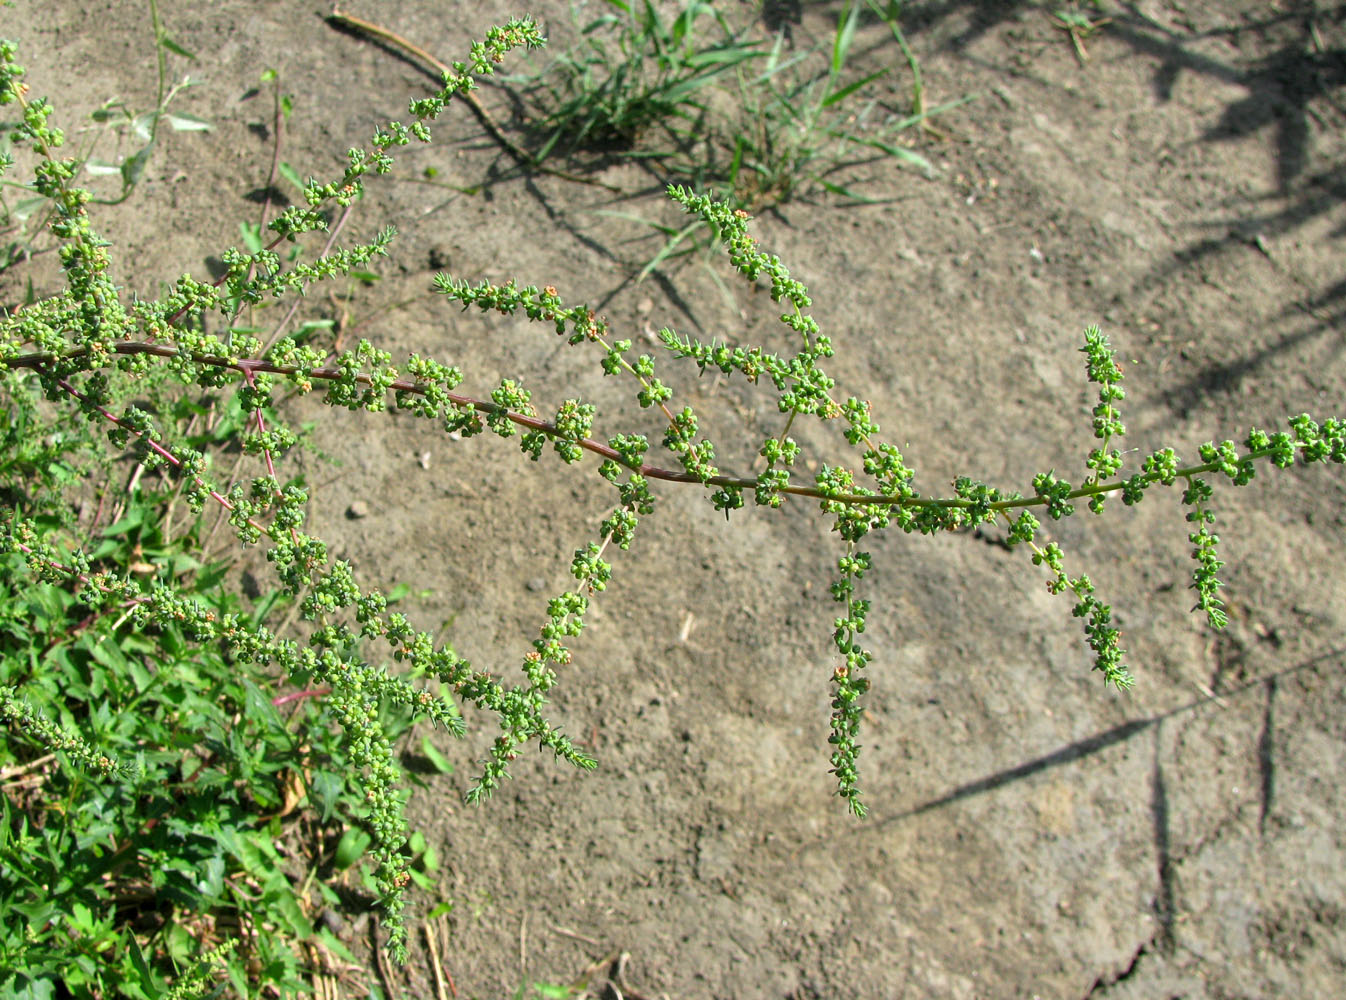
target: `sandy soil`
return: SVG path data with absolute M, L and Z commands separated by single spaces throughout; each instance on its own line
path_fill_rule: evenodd
M 863 762 L 871 819 L 854 821 L 833 798 L 825 747 L 833 605 L 824 598 L 840 546 L 808 504 L 723 519 L 691 489 L 668 486 L 596 609 L 554 703 L 555 717 L 602 761 L 591 776 L 525 757 L 507 789 L 483 809 L 460 804 L 487 731 L 445 748 L 458 767 L 414 796 L 410 814 L 444 858 L 442 897 L 454 901 L 444 962 L 461 996 L 506 997 L 526 981 L 568 982 L 601 958 L 594 995 L 656 998 L 1101 997 L 1329 997 L 1346 990 L 1346 801 L 1336 783 L 1346 756 L 1342 676 L 1346 477 L 1323 469 L 1269 476 L 1217 498 L 1231 625 L 1218 636 L 1188 612 L 1191 563 L 1177 494 L 1060 523 L 1053 534 L 1114 604 L 1138 683 L 1129 696 L 1101 690 L 1076 623 L 1024 554 L 975 536 L 875 538 L 869 640 L 876 654 Z M 932 103 L 977 95 L 937 121 L 946 137 L 912 136 L 939 176 L 878 162 L 852 177 L 879 204 L 848 208 L 829 196 L 761 213 L 753 232 L 813 290 L 815 316 L 838 348 L 830 373 L 864 399 L 932 493 L 962 473 L 1020 491 L 1048 467 L 1081 479 L 1092 403 L 1078 350 L 1085 325 L 1099 323 L 1125 358 L 1130 457 L 1234 436 L 1305 410 L 1320 416 L 1344 412 L 1346 5 L 1323 1 L 1113 4 L 1082 65 L 1047 3 L 920 1 L 905 21 Z M 402 232 L 377 284 L 312 297 L 306 316 L 369 318 L 358 331 L 397 356 L 416 351 L 462 366 L 466 391 L 485 396 L 500 377 L 521 377 L 544 412 L 576 392 L 600 405 L 598 431 L 662 433 L 625 386 L 602 378 L 596 357 L 520 320 L 461 313 L 429 293 L 432 272 L 554 286 L 569 300 L 588 300 L 633 339 L 661 326 L 781 349 L 789 342 L 767 297 L 692 257 L 636 285 L 630 277 L 659 247 L 647 228 L 604 211 L 677 223 L 677 209 L 661 197 L 659 166 L 603 165 L 598 176 L 627 193 L 519 173 L 463 107 L 371 191 L 345 232 L 365 238 L 389 222 Z M 337 466 L 300 454 L 289 466 L 321 484 L 311 522 L 372 586 L 405 581 L 427 591 L 408 608 L 478 664 L 511 670 L 611 501 L 593 465 L 530 464 L 496 438 L 454 441 L 405 415 L 353 416 L 296 406 Z M 125 286 L 149 295 L 186 270 L 201 276 L 257 210 L 274 140 L 259 72 L 276 66 L 295 105 L 280 154 L 302 174 L 336 175 L 346 150 L 431 87 L 416 63 L 328 26 L 310 4 L 164 4 L 170 35 L 199 56 L 177 107 L 214 122 L 211 134 L 168 134 L 134 197 L 96 220 L 120 252 Z M 141 108 L 154 101 L 149 15 L 137 5 L 19 2 L 1 15 L 38 93 L 52 93 L 69 127 L 115 94 Z M 665 364 L 667 378 L 717 438 L 722 468 L 748 471 L 755 438 L 779 429 L 773 403 L 747 386 Z M 514 7 L 358 0 L 350 7 L 448 60 Z M 772 4 L 800 47 L 830 37 L 839 3 Z M 861 31 L 855 72 L 901 60 L 883 26 Z M 839 432 L 811 426 L 798 432 L 812 467 L 848 453 Z M 434 996 L 428 953 L 421 947 L 399 977 L 408 996 Z M 532 4 L 558 37 L 571 30 L 565 4 Z M 358 947 L 371 927 L 352 912 L 336 922 Z M 884 97 L 896 109 L 910 99 L 900 64 Z M 428 166 L 473 195 L 415 182 Z M 481 97 L 508 124 L 511 98 L 491 87 Z M 750 5 L 724 8 L 747 24 Z

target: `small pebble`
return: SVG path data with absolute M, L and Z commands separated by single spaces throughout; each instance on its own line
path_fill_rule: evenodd
M 527 589 L 533 592 L 539 592 L 545 589 L 546 585 L 546 581 L 540 577 L 535 577 L 530 579 L 526 583 Z
M 361 519 L 367 517 L 369 513 L 369 508 L 367 503 L 360 500 L 356 500 L 347 509 L 346 516 L 350 519 Z
M 325 909 L 320 916 L 319 921 L 327 930 L 334 934 L 340 934 L 344 928 L 345 922 L 340 914 L 330 909 Z

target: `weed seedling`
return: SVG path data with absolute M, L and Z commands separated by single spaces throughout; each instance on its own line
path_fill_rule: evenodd
M 1062 9 L 1054 12 L 1052 16 L 1058 29 L 1067 33 L 1078 61 L 1082 66 L 1091 59 L 1084 43 L 1111 22 L 1111 18 L 1092 18 L 1087 14 L 1078 10 Z
M 651 0 L 605 0 L 607 11 L 583 23 L 589 5 L 583 1 L 571 7 L 580 43 L 534 76 L 507 78 L 523 87 L 526 100 L 543 110 L 534 127 L 542 139 L 533 157 L 539 163 L 554 153 L 590 149 L 634 155 L 635 144 L 657 126 L 676 149 L 687 151 L 699 145 L 698 137 L 712 111 L 708 95 L 710 85 L 724 74 L 762 56 L 758 43 L 740 41 L 716 6 L 703 0 L 688 0 L 668 19 Z M 714 24 L 718 37 L 703 41 L 701 24 Z

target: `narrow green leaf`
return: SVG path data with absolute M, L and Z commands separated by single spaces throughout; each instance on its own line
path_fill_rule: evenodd
M 838 29 L 834 38 L 830 73 L 832 77 L 839 76 L 843 68 L 858 25 L 859 8 L 852 5 L 849 1 L 843 6 L 839 21 Z
M 296 343 L 301 342 L 320 331 L 330 331 L 336 323 L 328 318 L 320 320 L 306 320 L 295 332 L 291 337 Z
M 581 30 L 581 35 L 589 35 L 603 28 L 620 23 L 614 15 L 606 14 L 585 25 Z
M 637 283 L 641 282 L 672 254 L 675 248 L 686 238 L 702 226 L 701 219 L 689 224 L 668 240 L 656 255 L 645 266 L 637 277 Z
M 877 149 L 894 158 L 910 163 L 919 167 L 928 174 L 932 176 L 938 173 L 935 167 L 925 158 L 915 151 L 893 145 L 874 139 L 856 140 L 858 144 Z
M 36 211 L 47 204 L 47 199 L 43 197 L 36 197 L 22 199 L 15 203 L 10 213 L 13 217 L 21 221 L 25 221 Z M 113 166 L 111 172 L 118 172 L 119 168 Z
M 847 187 L 818 178 L 818 182 L 824 189 L 830 193 L 860 204 L 880 204 L 893 199 L 883 199 L 870 197 L 858 194 Z
M 166 35 L 160 37 L 160 45 L 169 51 L 187 59 L 195 61 L 196 57 L 193 53 L 187 50 L 172 39 Z
M 428 736 L 424 736 L 421 742 L 421 748 L 422 752 L 439 774 L 452 774 L 454 769 L 453 764 L 440 753 Z
M 172 112 L 165 115 L 171 127 L 176 131 L 209 131 L 213 126 L 210 122 L 193 115 L 182 112 Z
M 306 186 L 304 181 L 292 165 L 285 161 L 281 161 L 278 165 L 278 171 L 282 177 L 302 192 Z
M 91 158 L 85 161 L 84 168 L 90 175 L 99 176 L 117 175 L 121 173 L 122 167 L 97 158 Z
M 874 80 L 888 72 L 889 68 L 885 67 L 858 80 L 832 93 L 822 101 L 822 107 L 829 107 L 841 101 Z
M 885 126 L 883 132 L 891 134 L 895 134 L 943 112 L 970 102 L 979 95 L 971 94 L 927 109 L 924 113 L 914 114 L 898 120 Z
M 685 61 L 685 65 L 692 68 L 699 68 L 707 66 L 721 66 L 721 71 L 757 58 L 762 58 L 768 54 L 757 48 L 757 42 L 750 43 L 737 43 L 731 46 L 705 50 L 691 54 Z

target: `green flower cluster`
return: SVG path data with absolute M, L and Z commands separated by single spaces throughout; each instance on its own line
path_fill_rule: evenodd
M 0 686 L 0 723 L 7 723 L 27 733 L 50 750 L 58 752 L 95 774 L 107 776 L 127 770 L 77 734 L 67 730 L 40 715 L 12 687 Z
M 35 370 L 49 399 L 75 400 L 91 420 L 107 420 L 113 445 L 130 445 L 146 467 L 167 466 L 184 481 L 186 500 L 198 513 L 211 499 L 224 506 L 241 543 L 269 542 L 268 554 L 287 592 L 301 598 L 302 615 L 319 625 L 307 647 L 286 641 L 233 615 L 221 617 L 159 584 L 143 594 L 135 583 L 91 572 L 88 559 L 78 553 L 60 558 L 29 522 L 11 518 L 3 524 L 4 545 L 24 553 L 39 579 L 82 587 L 93 607 L 128 604 L 139 627 L 174 622 L 197 642 L 218 644 L 240 658 L 277 663 L 293 679 L 330 685 L 329 700 L 348 735 L 351 758 L 362 771 L 376 880 L 388 919 L 391 950 L 404 957 L 406 933 L 400 918 L 407 871 L 401 776 L 379 719 L 379 704 L 401 703 L 459 736 L 464 726 L 451 703 L 371 664 L 359 651 L 361 641 L 383 636 L 395 647 L 395 656 L 449 685 L 460 697 L 500 712 L 503 730 L 516 742 L 537 735 L 562 757 L 593 766 L 537 714 L 550 681 L 534 672 L 528 687 L 509 690 L 446 650 L 435 650 L 427 633 L 414 633 L 400 615 L 387 615 L 383 596 L 362 594 L 347 563 L 329 563 L 324 543 L 300 532 L 307 492 L 265 475 L 221 493 L 207 481 L 204 454 L 168 443 L 148 412 L 133 406 L 114 415 L 106 377 L 97 370 L 113 363 L 130 374 L 146 374 L 157 357 L 181 383 L 215 388 L 243 376 L 238 392 L 243 410 L 257 414 L 243 440 L 245 451 L 271 460 L 295 443 L 295 434 L 282 427 L 265 428 L 260 415 L 271 406 L 269 371 L 284 374 L 300 392 L 310 391 L 317 377 L 329 381 L 328 404 L 378 411 L 400 376 L 387 355 L 364 341 L 321 372 L 321 353 L 284 340 L 260 360 L 261 343 L 250 337 L 218 338 L 181 321 L 213 310 L 231 314 L 240 306 L 283 295 L 348 271 L 385 252 L 394 232 L 386 228 L 371 242 L 284 268 L 272 245 L 252 254 L 225 250 L 226 274 L 213 286 L 183 276 L 163 299 L 125 306 L 109 275 L 110 254 L 88 224 L 88 192 L 70 186 L 76 161 L 55 156 L 65 137 L 46 123 L 52 109 L 45 100 L 26 101 L 14 44 L 0 41 L 0 104 L 20 103 L 24 117 L 12 135 L 40 153 L 34 189 L 53 203 L 66 289 L 0 324 L 0 373 L 19 366 Z M 458 63 L 438 96 L 412 104 L 413 125 L 390 124 L 376 130 L 371 150 L 352 150 L 344 177 L 334 183 L 307 186 L 308 208 L 293 208 L 270 223 L 278 242 L 327 225 L 319 207 L 328 199 L 344 206 L 360 196 L 363 173 L 390 169 L 389 148 L 431 138 L 423 121 L 436 117 L 453 96 L 474 86 L 467 64 Z M 477 418 L 472 405 L 447 405 L 462 375 L 454 369 L 413 357 L 407 368 L 414 381 L 398 387 L 397 399 L 428 415 L 448 411 L 446 426 Z M 0 716 L 86 766 L 105 773 L 117 766 L 80 738 L 35 715 L 17 693 L 0 691 Z M 471 72 L 489 74 L 512 48 L 543 43 L 535 24 L 521 20 L 493 30 L 471 50 Z M 576 403 L 562 415 L 558 439 L 588 433 L 584 408 Z M 489 792 L 502 775 L 490 765 L 473 793 Z M 359 635 L 332 617 L 355 607 Z M 0 172 L 14 163 L 9 155 L 0 158 Z

